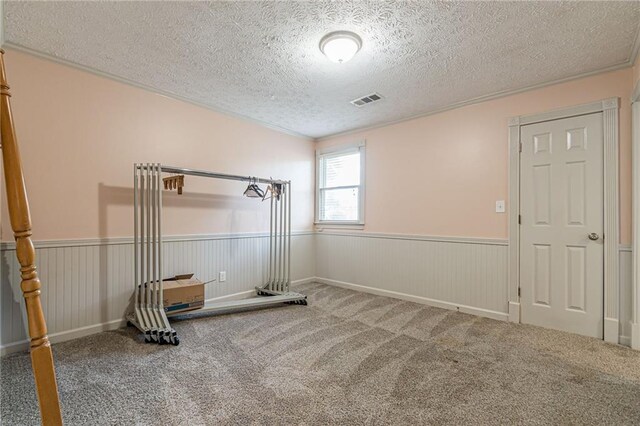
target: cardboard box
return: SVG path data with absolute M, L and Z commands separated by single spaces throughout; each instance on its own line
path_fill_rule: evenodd
M 200 281 L 196 279 L 178 279 L 174 280 L 163 280 L 163 302 L 166 314 L 173 314 L 202 308 L 204 305 L 204 284 Z

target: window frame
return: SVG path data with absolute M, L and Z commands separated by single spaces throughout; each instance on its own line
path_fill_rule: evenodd
M 365 209 L 366 175 L 365 171 L 366 157 L 366 143 L 364 140 L 359 142 L 316 150 L 316 172 L 315 181 L 316 185 L 315 192 L 315 217 L 314 224 L 320 226 L 349 226 L 361 228 L 364 227 Z M 357 152 L 360 154 L 360 185 L 352 185 L 321 188 L 321 162 L 323 158 L 329 158 Z M 348 189 L 350 188 L 358 188 L 358 218 L 355 220 L 320 220 L 321 200 L 321 192 L 328 190 L 343 189 Z

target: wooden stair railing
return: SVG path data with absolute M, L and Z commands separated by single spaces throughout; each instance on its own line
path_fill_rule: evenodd
M 42 424 L 49 425 L 62 425 L 62 421 L 52 353 L 41 303 L 40 294 L 41 284 L 36 271 L 34 246 L 31 239 L 32 232 L 29 207 L 22 169 L 20 155 L 16 139 L 10 104 L 10 88 L 7 82 L 4 63 L 4 50 L 0 49 L 0 118 L 2 153 L 9 215 L 16 243 L 16 254 L 21 267 L 21 288 L 25 300 L 30 340 L 30 351 L 41 416 Z

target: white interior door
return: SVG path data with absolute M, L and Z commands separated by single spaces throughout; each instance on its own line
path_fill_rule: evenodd
M 603 244 L 604 214 L 603 189 L 603 138 L 602 113 L 587 115 L 521 126 L 521 150 L 520 251 L 521 321 L 527 323 L 599 338 L 603 338 L 604 248 Z

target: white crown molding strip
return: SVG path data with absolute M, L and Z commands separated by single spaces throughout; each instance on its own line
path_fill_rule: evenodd
M 447 106 L 411 116 L 409 117 L 377 124 L 370 126 L 366 126 L 317 138 L 315 142 L 320 142 L 338 137 L 345 136 L 372 130 L 434 115 L 471 105 L 506 97 L 518 94 L 580 79 L 600 74 L 619 70 L 631 67 L 634 63 L 628 62 L 572 76 L 518 89 L 501 91 L 455 103 Z
M 100 77 L 105 78 L 146 91 L 184 102 L 221 114 L 233 117 L 262 126 L 271 130 L 297 137 L 310 141 L 316 141 L 312 137 L 256 119 L 219 108 L 207 104 L 192 100 L 172 92 L 159 89 L 139 83 L 108 73 L 70 61 L 47 54 L 10 42 L 6 42 L 2 44 L 6 48 L 25 53 L 56 63 L 84 71 Z
M 311 141 L 319 142 L 333 138 L 371 130 L 433 115 L 470 105 L 517 94 L 579 79 L 603 73 L 615 71 L 633 66 L 633 62 L 627 62 L 593 71 L 522 88 L 518 89 L 501 91 L 451 104 L 446 106 L 397 120 L 388 121 L 370 126 L 361 127 L 346 131 L 315 138 L 292 131 L 275 125 L 221 109 L 186 98 L 171 92 L 164 91 L 88 67 L 9 42 L 1 43 L 6 48 L 22 52 L 47 60 L 84 71 L 101 77 L 106 78 L 144 90 L 178 100 L 219 113 L 245 120 L 272 130 L 298 137 Z

